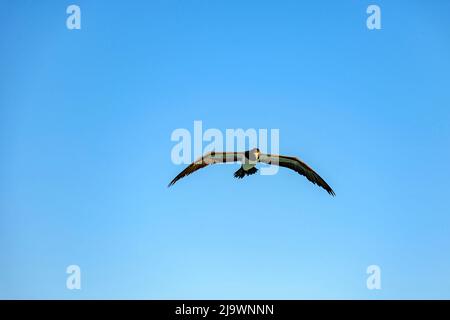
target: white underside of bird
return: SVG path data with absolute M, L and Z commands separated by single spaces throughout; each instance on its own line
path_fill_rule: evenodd
M 244 171 L 248 171 L 256 166 L 256 163 L 245 163 L 245 161 L 242 165 L 242 167 Z

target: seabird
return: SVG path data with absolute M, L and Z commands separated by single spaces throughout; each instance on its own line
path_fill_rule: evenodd
M 294 157 L 261 153 L 257 147 L 244 152 L 209 152 L 192 163 L 175 177 L 169 184 L 168 187 L 173 185 L 182 178 L 191 174 L 192 173 L 209 165 L 220 163 L 237 162 L 241 162 L 241 166 L 234 174 L 235 178 L 241 179 L 247 176 L 255 174 L 258 170 L 255 165 L 260 162 L 271 165 L 276 165 L 291 169 L 304 176 L 311 182 L 325 189 L 330 195 L 334 196 L 335 194 L 331 187 L 309 166 L 298 158 Z

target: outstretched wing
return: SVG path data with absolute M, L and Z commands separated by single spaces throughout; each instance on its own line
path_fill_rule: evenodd
M 175 177 L 169 184 L 168 187 L 172 186 L 174 184 L 179 180 L 184 177 L 189 175 L 194 172 L 207 166 L 213 164 L 231 162 L 243 161 L 245 156 L 243 152 L 213 152 L 208 153 L 203 156 L 192 163 Z
M 277 165 L 281 167 L 285 167 L 295 171 L 300 174 L 304 176 L 311 182 L 314 184 L 316 184 L 326 190 L 330 195 L 334 196 L 335 194 L 331 187 L 311 168 L 307 164 L 303 162 L 299 159 L 295 157 L 291 157 L 278 155 L 264 154 L 260 154 L 259 159 L 260 162 L 273 165 Z

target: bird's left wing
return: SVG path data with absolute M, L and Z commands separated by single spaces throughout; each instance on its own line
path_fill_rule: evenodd
M 300 174 L 304 176 L 311 182 L 318 185 L 327 191 L 330 195 L 334 196 L 335 194 L 331 187 L 310 167 L 305 163 L 298 158 L 279 155 L 267 154 L 260 154 L 259 161 L 263 163 L 285 167 L 295 171 Z
M 192 163 L 175 177 L 169 184 L 168 187 L 172 186 L 174 184 L 179 180 L 184 177 L 189 175 L 194 172 L 207 166 L 212 164 L 232 162 L 243 161 L 245 156 L 243 152 L 213 152 L 208 153 L 198 159 Z

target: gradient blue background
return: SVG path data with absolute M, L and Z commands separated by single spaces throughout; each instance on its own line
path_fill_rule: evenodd
M 1 1 L 0 12 L 0 298 L 210 298 L 345 298 L 450 298 L 450 89 L 450 2 L 444 1 L 118 1 Z M 336 191 L 335 199 L 287 169 L 274 176 L 254 176 L 237 182 L 232 176 L 235 167 L 219 166 L 199 172 L 168 190 L 167 183 L 184 167 L 171 164 L 171 132 L 178 127 L 192 130 L 194 120 L 202 120 L 204 128 L 280 128 L 281 153 L 300 156 L 318 171 Z M 374 2 L 382 7 L 382 31 L 369 31 L 366 27 L 366 7 Z M 366 267 L 374 263 L 382 267 L 382 290 L 372 292 L 366 288 Z M 82 270 L 82 290 L 66 290 L 66 266 L 77 263 Z M 74 2 L 82 8 L 82 30 L 66 29 L 66 7 Z

